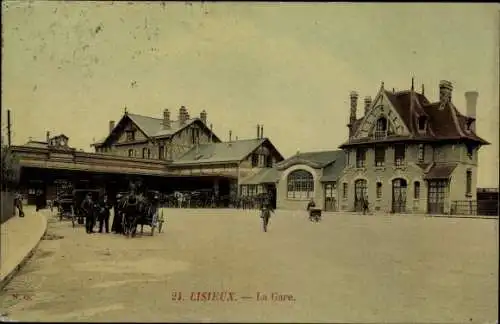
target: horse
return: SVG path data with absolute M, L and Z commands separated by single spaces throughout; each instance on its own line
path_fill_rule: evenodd
M 121 198 L 118 204 L 119 208 L 119 213 L 122 217 L 122 221 L 123 231 L 124 235 L 128 237 L 135 237 L 137 230 L 138 221 L 141 216 L 146 210 L 146 201 L 143 196 L 134 194 L 129 194 Z

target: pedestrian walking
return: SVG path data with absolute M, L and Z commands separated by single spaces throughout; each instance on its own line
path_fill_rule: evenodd
M 271 213 L 275 214 L 274 213 L 274 210 L 273 210 L 271 205 L 269 199 L 266 198 L 262 204 L 261 213 L 260 217 L 261 217 L 263 224 L 263 231 L 266 232 L 269 224 L 269 221 L 271 217 Z
M 366 197 L 364 197 L 362 201 L 362 205 L 363 215 L 367 215 L 365 214 L 369 213 L 369 203 L 367 195 Z

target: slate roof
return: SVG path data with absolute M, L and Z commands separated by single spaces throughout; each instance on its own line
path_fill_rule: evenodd
M 435 163 L 426 174 L 423 179 L 449 179 L 453 171 L 454 171 L 458 164 L 456 163 L 445 163 L 447 164 Z
M 280 179 L 281 171 L 280 171 L 275 168 L 265 168 L 261 170 L 256 174 L 248 179 L 244 180 L 241 184 L 258 184 L 275 183 Z
M 293 165 L 302 163 L 310 166 L 314 168 L 320 169 L 325 167 L 333 162 L 338 158 L 339 149 L 334 151 L 325 151 L 309 152 L 299 153 L 277 164 L 278 170 L 282 170 L 287 168 Z
M 323 174 L 320 180 L 322 182 L 330 182 L 337 181 L 340 177 L 342 174 L 346 161 L 346 155 L 344 151 L 343 150 L 339 150 L 337 151 L 336 152 L 335 161 L 323 169 Z
M 374 140 L 370 138 L 356 139 L 351 139 L 339 147 L 346 147 L 352 144 L 356 144 L 382 142 L 392 142 L 404 140 L 425 141 L 450 140 L 465 140 L 474 142 L 484 145 L 490 144 L 466 127 L 468 117 L 460 113 L 455 106 L 451 103 L 444 105 L 444 109 L 439 109 L 441 104 L 440 102 L 431 103 L 424 95 L 410 90 L 395 92 L 391 92 L 384 90 L 382 91 L 387 97 L 394 108 L 410 131 L 410 137 L 390 136 L 384 139 Z M 421 134 L 418 130 L 418 118 L 424 115 L 427 119 L 427 130 Z M 363 121 L 364 116 L 354 122 L 352 127 L 354 133 L 360 127 Z
M 146 116 L 135 114 L 128 112 L 122 118 L 116 125 L 115 128 L 120 124 L 123 118 L 127 117 L 131 119 L 137 126 L 140 130 L 144 132 L 146 136 L 153 138 L 169 137 L 173 135 L 181 130 L 186 127 L 197 121 L 204 123 L 198 118 L 191 118 L 187 120 L 184 125 L 181 125 L 179 120 L 170 120 L 170 129 L 164 129 L 163 124 L 163 119 Z M 109 137 L 109 133 L 108 135 L 94 144 L 95 145 L 103 144 L 105 140 Z M 214 140 L 220 141 L 218 137 L 213 133 Z
M 191 164 L 195 165 L 207 163 L 230 162 L 238 162 L 244 159 L 263 143 L 269 139 L 263 138 L 261 139 L 250 139 L 227 142 L 205 144 L 201 144 L 197 147 L 194 147 L 172 163 L 172 165 L 186 165 Z

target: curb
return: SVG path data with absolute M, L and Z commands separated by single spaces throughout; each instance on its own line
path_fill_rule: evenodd
M 39 215 L 44 218 L 45 222 L 44 223 L 44 229 L 37 242 L 29 251 L 26 255 L 14 269 L 3 278 L 0 283 L 0 291 L 2 291 L 22 268 L 32 257 L 37 249 L 43 237 L 46 235 L 48 227 L 48 218 L 43 214 Z

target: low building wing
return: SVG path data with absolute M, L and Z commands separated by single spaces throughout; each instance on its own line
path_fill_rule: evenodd
M 269 184 L 275 184 L 279 180 L 281 175 L 281 171 L 280 171 L 275 168 L 267 168 L 260 170 L 258 173 L 251 177 L 245 180 L 240 184 L 244 185 L 248 185 Z
M 340 150 L 338 150 L 336 154 L 336 156 L 335 161 L 323 169 L 323 176 L 322 176 L 320 181 L 323 182 L 333 182 L 338 181 L 338 180 L 341 176 L 346 163 L 346 155 L 344 151 Z
M 238 162 L 244 159 L 264 143 L 270 140 L 263 138 L 261 139 L 252 139 L 218 143 L 205 144 L 201 144 L 193 148 L 187 152 L 178 159 L 171 164 L 173 165 L 187 165 L 206 164 L 224 162 Z
M 299 153 L 277 164 L 277 170 L 283 170 L 297 164 L 304 164 L 316 169 L 320 169 L 326 167 L 337 159 L 341 151 L 343 155 L 344 154 L 341 150 L 337 150 L 333 151 L 325 151 L 311 152 Z

